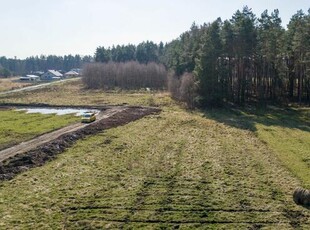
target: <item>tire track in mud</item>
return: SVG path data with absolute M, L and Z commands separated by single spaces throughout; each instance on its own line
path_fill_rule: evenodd
M 97 121 L 89 124 L 78 123 L 50 133 L 45 134 L 27 142 L 22 143 L 16 146 L 0 151 L 0 180 L 5 180 L 13 178 L 17 174 L 31 168 L 43 165 L 47 161 L 51 160 L 71 146 L 78 140 L 90 135 L 97 134 L 103 130 L 123 125 L 141 118 L 148 115 L 160 112 L 161 109 L 144 107 L 121 107 L 117 107 L 111 108 L 99 114 Z

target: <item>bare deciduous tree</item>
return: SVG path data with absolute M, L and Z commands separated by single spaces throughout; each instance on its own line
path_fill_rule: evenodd
M 167 77 L 167 73 L 166 69 L 163 65 L 155 63 L 141 64 L 137 62 L 133 62 L 119 63 L 112 62 L 106 63 L 91 63 L 84 66 L 83 71 L 83 81 L 85 85 L 89 88 L 98 88 L 109 89 L 117 87 L 124 89 L 138 89 L 142 88 L 163 89 L 166 87 Z

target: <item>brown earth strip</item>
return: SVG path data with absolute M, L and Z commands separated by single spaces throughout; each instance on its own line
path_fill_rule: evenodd
M 124 107 L 120 109 L 115 113 L 111 114 L 111 116 L 106 116 L 96 122 L 91 124 L 69 132 L 63 134 L 57 137 L 53 140 L 35 147 L 31 150 L 28 149 L 22 153 L 19 153 L 5 160 L 0 163 L 0 180 L 7 180 L 13 178 L 17 174 L 31 168 L 43 165 L 46 162 L 55 158 L 59 154 L 65 151 L 65 149 L 71 147 L 76 141 L 85 137 L 89 135 L 93 135 L 98 133 L 106 129 L 112 128 L 129 123 L 129 122 L 137 120 L 143 117 L 148 115 L 153 114 L 160 112 L 160 110 L 156 108 L 136 107 Z

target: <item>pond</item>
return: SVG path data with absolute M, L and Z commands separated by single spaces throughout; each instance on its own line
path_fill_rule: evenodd
M 100 112 L 99 110 L 91 109 L 92 110 L 88 109 L 70 108 L 19 108 L 21 109 L 16 109 L 16 111 L 26 111 L 26 113 L 32 113 L 51 114 L 62 115 L 71 114 L 75 114 L 75 116 L 80 116 L 84 113 L 88 111 L 91 111 L 97 114 Z

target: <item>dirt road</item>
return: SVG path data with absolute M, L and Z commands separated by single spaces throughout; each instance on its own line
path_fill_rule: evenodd
M 45 83 L 38 84 L 36 85 L 28 86 L 20 88 L 7 91 L 0 92 L 0 95 L 5 95 L 14 93 L 24 91 L 30 91 L 46 87 L 51 85 L 56 84 L 62 83 L 68 81 L 73 81 L 79 78 L 69 78 L 71 79 L 66 79 L 58 81 L 56 81 Z
M 33 139 L 25 142 L 23 142 L 17 145 L 4 150 L 0 151 L 0 162 L 1 162 L 15 155 L 26 152 L 39 146 L 43 144 L 51 141 L 55 139 L 64 134 L 76 131 L 89 125 L 90 124 L 81 123 L 79 122 L 57 130 L 49 133 L 44 134 Z M 115 114 L 124 110 L 126 109 L 123 107 L 114 107 L 100 112 L 97 116 L 97 117 L 96 121 L 91 124 L 98 122 L 103 119 L 105 119 Z

